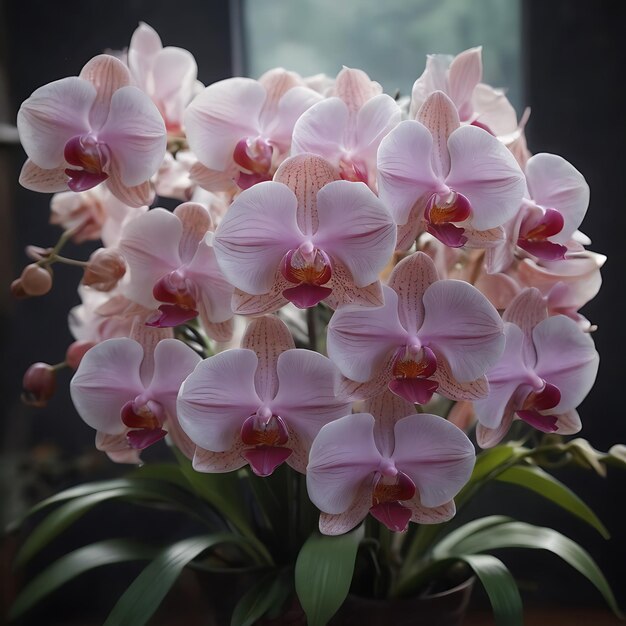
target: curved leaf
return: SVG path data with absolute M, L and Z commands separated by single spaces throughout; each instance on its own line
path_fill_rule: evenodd
M 601 593 L 615 614 L 622 618 L 621 613 L 608 582 L 593 559 L 583 548 L 567 537 L 552 529 L 533 525 L 521 522 L 509 522 L 475 533 L 456 544 L 451 552 L 464 559 L 466 555 L 501 548 L 520 548 L 543 549 L 550 551 L 561 558 L 588 579 Z
M 352 579 L 358 547 L 364 535 L 363 524 L 356 529 L 343 535 L 335 536 L 327 536 L 316 533 L 310 536 L 301 549 L 295 565 L 295 584 L 297 595 L 306 614 L 309 626 L 324 626 L 344 602 L 349 590 Z
M 599 519 L 586 503 L 579 498 L 572 490 L 539 467 L 527 466 L 513 466 L 500 474 L 495 478 L 500 481 L 518 485 L 526 488 L 546 498 L 591 525 L 606 539 L 610 538 L 609 532 Z
M 183 569 L 189 562 L 211 547 L 223 543 L 236 543 L 241 544 L 244 540 L 232 534 L 222 533 L 211 535 L 193 537 L 180 541 L 165 548 L 141 573 L 133 582 L 118 601 L 103 626 L 142 626 L 149 620 L 173 585 Z
M 230 626 L 252 626 L 264 615 L 273 609 L 279 609 L 292 589 L 287 579 L 285 572 L 279 573 L 274 571 L 269 573 L 249 589 L 239 600 L 233 612 Z
M 150 559 L 154 555 L 155 549 L 133 541 L 120 539 L 113 539 L 92 544 L 78 549 L 58 559 L 37 576 L 20 592 L 12 606 L 9 616 L 10 620 L 16 619 L 46 596 L 69 581 L 89 570 L 106 565 L 128 561 Z
M 473 520 L 454 530 L 445 536 L 442 540 L 437 543 L 432 552 L 435 559 L 441 559 L 459 552 L 455 549 L 457 544 L 466 538 L 480 531 L 508 522 L 515 521 L 511 518 L 506 516 L 494 515 Z
M 475 573 L 481 582 L 490 600 L 495 620 L 497 626 L 523 626 L 523 609 L 522 602 L 516 582 L 506 566 L 498 559 L 492 555 L 473 554 L 469 555 L 460 555 L 459 558 L 467 563 Z

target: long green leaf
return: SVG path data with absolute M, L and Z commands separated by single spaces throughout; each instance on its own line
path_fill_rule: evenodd
M 495 478 L 500 481 L 521 486 L 534 492 L 546 498 L 591 525 L 606 539 L 610 537 L 609 532 L 592 510 L 572 490 L 539 467 L 519 465 L 509 468 Z
M 359 528 L 343 535 L 335 536 L 326 536 L 315 533 L 303 544 L 297 559 L 295 569 L 295 586 L 298 597 L 307 617 L 309 626 L 324 626 L 344 602 L 349 590 L 353 575 L 357 551 L 364 534 L 362 524 Z
M 623 617 L 608 582 L 595 562 L 583 548 L 567 537 L 552 529 L 533 525 L 521 522 L 509 522 L 476 533 L 466 538 L 457 544 L 451 552 L 464 559 L 466 554 L 473 554 L 501 548 L 521 548 L 544 549 L 553 553 L 561 558 L 588 579 L 600 592 L 616 615 Z
M 434 548 L 432 552 L 435 559 L 445 558 L 451 554 L 456 554 L 455 548 L 458 543 L 468 537 L 480 531 L 508 522 L 515 521 L 511 518 L 506 516 L 494 515 L 473 520 L 454 530 L 444 537 Z
M 153 557 L 155 550 L 149 546 L 128 540 L 113 539 L 92 544 L 78 549 L 60 558 L 38 575 L 20 592 L 11 608 L 9 619 L 13 620 L 20 616 L 46 596 L 69 581 L 89 570 L 111 564 L 128 561 L 149 559 Z
M 165 548 L 141 573 L 134 581 L 118 601 L 103 626 L 143 626 L 155 612 L 175 582 L 185 566 L 191 561 L 209 548 L 222 543 L 241 543 L 242 539 L 232 534 L 223 533 L 211 535 L 193 537 L 180 541 Z
M 475 573 L 481 582 L 490 600 L 495 620 L 497 626 L 523 626 L 523 609 L 522 602 L 516 582 L 506 566 L 498 559 L 492 555 L 471 554 L 458 557 L 467 563 Z
M 292 589 L 286 577 L 286 572 L 280 572 L 272 571 L 267 574 L 257 583 L 250 588 L 239 600 L 232 614 L 231 626 L 252 626 L 259 619 L 273 609 L 279 609 Z
M 502 444 L 488 450 L 482 452 L 477 455 L 476 462 L 469 482 L 475 483 L 483 479 L 500 466 L 520 456 L 526 449 L 508 444 Z

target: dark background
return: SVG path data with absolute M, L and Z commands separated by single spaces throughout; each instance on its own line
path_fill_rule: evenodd
M 626 208 L 624 198 L 626 127 L 626 98 L 624 90 L 626 3 L 619 0 L 523 0 L 524 101 L 533 111 L 526 131 L 531 152 L 556 152 L 574 164 L 585 176 L 591 188 L 591 204 L 582 229 L 593 241 L 591 249 L 610 257 L 602 271 L 604 283 L 599 295 L 582 312 L 599 328 L 594 337 L 602 361 L 596 385 L 580 409 L 584 427 L 581 435 L 601 451 L 626 440 L 626 425 L 621 394 L 626 387 L 624 360 L 626 307 L 623 273 L 626 260 Z M 75 286 L 81 275 L 71 268 L 60 267 L 54 291 L 43 298 L 13 302 L 7 287 L 27 262 L 23 249 L 28 243 L 48 245 L 56 240 L 58 229 L 48 226 L 49 196 L 21 190 L 16 181 L 25 156 L 19 146 L 0 145 L 0 338 L 2 357 L 0 443 L 3 522 L 25 505 L 76 481 L 114 475 L 121 470 L 92 449 L 93 431 L 75 415 L 67 393 L 68 374 L 60 377 L 58 393 L 46 409 L 34 410 L 19 404 L 21 375 L 32 361 L 59 362 L 70 340 L 65 317 L 77 300 Z M 105 48 L 124 49 L 140 19 L 155 27 L 165 44 L 188 48 L 198 60 L 200 80 L 206 84 L 242 71 L 244 58 L 236 3 L 181 0 L 172 5 L 135 0 L 92 3 L 69 0 L 59 3 L 9 0 L 0 4 L 0 87 L 0 121 L 14 123 L 18 106 L 36 87 L 64 76 L 77 75 L 85 61 Z M 614 537 L 608 542 L 577 520 L 533 496 L 508 488 L 487 490 L 469 513 L 479 514 L 508 513 L 527 521 L 555 527 L 585 546 L 605 572 L 622 606 L 626 610 L 626 588 L 623 577 L 626 549 L 623 499 L 626 491 L 626 472 L 611 468 L 605 480 L 581 469 L 564 469 L 558 475 L 591 505 Z M 603 605 L 601 597 L 584 579 L 553 556 L 510 551 L 501 555 L 522 583 L 525 602 L 577 606 Z M 86 606 L 80 599 L 86 585 L 90 598 L 99 597 L 103 616 L 129 580 L 123 567 L 112 581 L 110 568 L 56 594 L 28 624 L 58 623 L 53 616 L 71 614 L 71 605 Z M 43 555 L 48 558 L 107 535 L 112 520 L 133 522 L 130 513 L 103 510 Z M 7 559 L 13 545 L 4 548 L 5 600 L 15 582 L 9 578 Z M 87 257 L 84 246 L 74 256 Z M 158 537 L 161 528 L 145 530 Z

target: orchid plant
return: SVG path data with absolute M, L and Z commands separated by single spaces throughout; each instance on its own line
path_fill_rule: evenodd
M 40 296 L 52 289 L 52 265 L 69 263 L 85 269 L 68 323 L 75 340 L 59 365 L 33 364 L 24 376 L 24 400 L 41 407 L 52 396 L 59 367 L 75 369 L 69 390 L 78 415 L 95 431 L 95 445 L 115 462 L 135 465 L 126 478 L 77 486 L 41 502 L 32 513 L 57 506 L 25 540 L 17 560 L 21 565 L 86 511 L 105 500 L 123 498 L 145 505 L 178 509 L 206 527 L 206 532 L 158 549 L 118 538 L 87 546 L 62 557 L 23 588 L 13 607 L 14 618 L 69 579 L 102 564 L 148 558 L 151 562 L 116 604 L 106 624 L 145 624 L 185 565 L 206 571 L 246 567 L 259 575 L 233 607 L 232 625 L 274 619 L 298 601 L 313 626 L 328 622 L 350 593 L 395 599 L 423 593 L 456 571 L 474 572 L 490 596 L 497 624 L 522 624 L 521 596 L 507 567 L 488 551 L 508 547 L 544 548 L 557 554 L 590 580 L 619 614 L 608 583 L 585 550 L 555 530 L 496 515 L 459 523 L 454 515 L 490 481 L 513 483 L 556 503 L 606 535 L 606 529 L 587 505 L 546 469 L 573 462 L 603 473 L 606 464 L 625 464 L 623 445 L 602 454 L 574 435 L 583 427 L 576 409 L 591 389 L 599 366 L 589 323 L 578 310 L 598 293 L 604 256 L 587 250 L 588 240 L 579 230 L 590 200 L 584 177 L 560 155 L 529 153 L 524 133 L 528 112 L 519 121 L 503 90 L 483 84 L 480 47 L 452 56 L 430 55 L 408 98 L 391 98 L 364 71 L 344 67 L 335 78 L 306 78 L 278 67 L 258 78 L 230 78 L 205 87 L 196 79 L 196 61 L 188 51 L 163 45 L 155 30 L 141 23 L 123 54 L 93 57 L 79 74 L 38 88 L 21 106 L 16 123 L 27 158 L 19 180 L 26 189 L 53 194 L 51 220 L 64 230 L 56 246 L 27 248 L 33 261 L 11 285 L 15 297 Z M 102 241 L 87 261 L 63 258 L 61 248 L 69 241 Z M 141 464 L 142 450 L 165 443 L 172 450 L 172 463 Z M 179 201 L 174 211 L 158 207 L 160 197 Z

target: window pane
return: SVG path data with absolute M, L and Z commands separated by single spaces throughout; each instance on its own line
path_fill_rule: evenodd
M 247 75 L 256 77 L 272 67 L 281 66 L 306 76 L 323 72 L 334 77 L 343 65 L 363 69 L 392 96 L 398 89 L 401 95 L 408 95 L 415 80 L 423 71 L 427 53 L 456 54 L 466 48 L 483 45 L 484 81 L 495 87 L 507 88 L 508 97 L 519 113 L 524 105 L 521 96 L 520 45 L 521 36 L 519 0 L 475 0 L 471 3 L 454 0 L 305 0 L 247 0 L 244 5 L 244 19 Z

